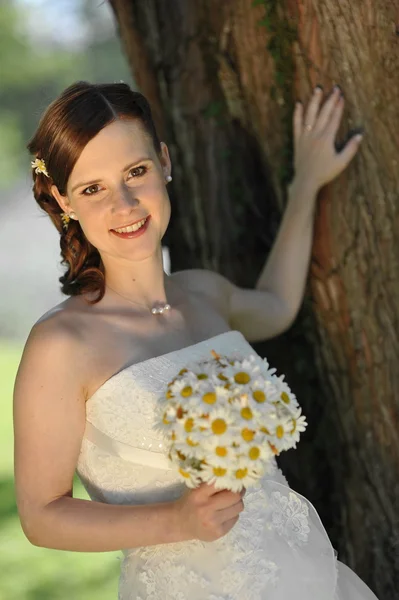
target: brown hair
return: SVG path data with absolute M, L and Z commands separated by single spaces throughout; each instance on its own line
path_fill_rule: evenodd
M 93 84 L 80 80 L 66 88 L 57 99 L 52 102 L 41 118 L 36 132 L 27 145 L 28 150 L 36 157 L 44 160 L 49 177 L 42 173 L 33 171 L 33 194 L 38 204 L 50 217 L 60 234 L 60 242 L 62 262 L 68 269 L 60 279 L 62 292 L 67 295 L 79 295 L 85 293 L 98 293 L 93 303 L 98 302 L 103 297 L 105 290 L 104 270 L 99 252 L 86 238 L 78 221 L 70 220 L 67 231 L 63 227 L 61 216 L 62 210 L 50 190 L 53 183 L 62 195 L 66 195 L 67 182 L 75 164 L 86 144 L 106 126 L 115 120 L 126 118 L 139 119 L 152 140 L 156 151 L 160 154 L 161 148 L 152 117 L 149 103 L 143 95 L 134 91 L 125 83 Z

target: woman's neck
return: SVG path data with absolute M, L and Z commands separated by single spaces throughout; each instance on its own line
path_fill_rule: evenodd
M 109 259 L 103 260 L 105 271 L 106 287 L 127 300 L 141 305 L 150 307 L 160 303 L 163 304 L 168 302 L 168 277 L 164 271 L 162 257 L 162 249 L 158 254 L 139 262 L 122 263 Z

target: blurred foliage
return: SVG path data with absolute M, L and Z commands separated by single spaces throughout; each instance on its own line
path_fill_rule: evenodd
M 13 475 L 12 390 L 22 350 L 19 345 L 0 340 L 0 600 L 108 600 L 117 597 L 117 591 L 121 552 L 88 553 L 59 551 L 33 546 L 23 534 L 17 512 Z M 74 496 L 87 499 L 87 494 L 75 476 L 74 485 Z
M 50 32 L 45 38 L 39 36 L 41 18 L 50 0 L 42 1 L 40 10 L 28 1 L 1 0 L 0 7 L 0 188 L 11 186 L 20 174 L 24 174 L 28 168 L 30 159 L 25 147 L 36 127 L 41 114 L 46 107 L 63 89 L 74 81 L 84 79 L 93 82 L 118 81 L 122 80 L 132 84 L 130 71 L 122 52 L 112 17 L 106 18 L 98 3 L 91 0 L 75 0 L 75 16 L 84 26 L 85 38 L 76 44 L 62 42 L 63 13 L 64 7 L 60 5 L 57 21 L 52 24 Z M 56 14 L 56 2 L 52 2 L 52 14 Z

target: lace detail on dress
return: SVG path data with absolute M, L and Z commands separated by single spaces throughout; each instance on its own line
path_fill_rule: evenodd
M 185 580 L 192 586 L 198 587 L 202 590 L 206 590 L 209 586 L 209 581 L 202 577 L 192 570 L 188 570 L 183 563 L 176 564 L 169 560 L 159 562 L 157 569 L 148 569 L 142 572 L 138 575 L 138 579 L 145 585 L 146 595 L 142 600 L 159 600 L 160 596 L 159 591 L 161 589 L 164 598 L 172 598 L 178 600 L 189 600 L 189 596 L 182 592 L 182 586 L 181 582 Z M 140 600 L 141 596 L 137 598 Z
M 292 492 L 287 495 L 282 495 L 279 491 L 275 491 L 271 495 L 270 501 L 272 506 L 271 520 L 268 526 L 278 531 L 279 535 L 283 536 L 291 547 L 307 544 L 310 530 L 308 522 L 309 511 L 308 507 L 297 495 Z

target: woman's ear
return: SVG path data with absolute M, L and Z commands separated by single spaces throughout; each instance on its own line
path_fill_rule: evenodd
M 171 162 L 169 153 L 167 145 L 163 142 L 161 142 L 161 153 L 160 160 L 161 164 L 165 177 L 170 176 L 171 174 Z
M 63 196 L 55 185 L 52 185 L 50 190 L 52 195 L 53 195 L 60 207 L 62 211 L 66 213 L 68 212 L 70 208 L 70 204 L 67 196 Z

